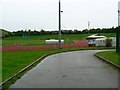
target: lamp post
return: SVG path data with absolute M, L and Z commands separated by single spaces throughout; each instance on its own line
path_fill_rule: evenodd
M 59 43 L 58 48 L 61 49 L 61 12 L 64 12 L 62 11 L 61 10 L 61 4 L 60 0 L 59 1 Z
M 116 42 L 117 40 L 116 45 L 116 52 L 119 52 L 120 50 L 120 29 L 119 31 L 120 23 L 120 0 L 118 3 L 118 28 L 116 34 L 117 38 L 116 36 Z

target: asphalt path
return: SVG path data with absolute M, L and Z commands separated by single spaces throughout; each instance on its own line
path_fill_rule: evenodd
M 102 50 L 90 50 L 86 51 L 81 51 L 69 52 L 52 55 L 47 57 L 39 64 L 34 68 L 28 72 L 24 75 L 12 85 L 11 86 L 10 88 L 118 88 L 118 71 L 112 67 L 96 57 L 93 55 L 97 52 L 99 52 Z

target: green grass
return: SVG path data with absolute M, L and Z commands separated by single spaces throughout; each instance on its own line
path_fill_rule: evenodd
M 2 46 L 2 39 L 0 37 L 0 46 Z
M 3 73 L 3 78 L 2 76 L 3 80 L 4 80 L 8 78 L 16 73 L 24 67 L 31 63 L 40 57 L 45 54 L 47 54 L 55 50 L 43 50 L 45 51 L 42 50 L 40 51 L 24 51 L 10 52 L 3 52 L 2 55 L 2 61 L 3 69 L 2 67 Z
M 84 38 L 88 36 L 92 34 L 63 34 L 62 37 L 62 39 L 69 39 L 73 40 L 80 39 L 86 39 Z M 36 40 L 40 40 L 53 39 L 58 39 L 58 35 L 39 35 L 35 36 L 30 36 L 29 39 Z M 2 40 L 23 40 L 23 37 L 21 36 L 13 36 L 11 37 L 7 37 Z
M 3 41 L 3 46 L 5 46 L 15 44 L 23 45 L 27 46 L 31 46 L 32 45 L 33 46 L 46 45 L 48 44 L 45 44 L 45 40 L 3 40 L 2 43 Z M 70 44 L 74 43 L 72 40 L 68 39 L 67 40 L 66 38 L 65 43 Z
M 101 33 L 101 35 L 108 37 L 116 37 L 116 33 Z
M 2 42 L 0 42 L 1 47 L 2 45 L 5 46 L 15 44 L 19 44 L 28 46 L 32 45 L 36 46 L 37 44 L 37 46 L 40 45 L 46 45 L 45 42 L 46 39 L 58 39 L 58 35 L 40 35 L 36 36 L 30 36 L 28 40 L 24 40 L 22 36 L 17 36 L 7 37 L 2 39 Z M 85 40 L 87 36 L 92 35 L 90 34 L 70 34 L 64 35 L 63 33 L 62 38 L 63 39 L 65 40 L 65 43 L 69 44 L 74 43 L 73 40 Z M 117 35 L 114 33 L 101 33 L 99 34 L 104 35 L 108 37 L 113 37 Z
M 114 51 L 106 51 L 97 53 L 99 55 L 113 63 L 119 66 L 120 66 L 119 59 L 120 61 L 120 54 L 119 54 Z
M 44 40 L 3 40 L 2 42 L 4 47 L 5 46 L 14 44 L 18 44 L 27 46 L 34 45 L 32 46 L 39 45 L 44 45 L 45 41 L 44 43 Z
M 2 41 L 2 43 L 0 43 L 0 45 L 7 46 L 7 45 L 18 44 L 29 46 L 32 45 L 36 46 L 37 44 L 37 46 L 40 45 L 46 45 L 45 42 L 45 40 L 54 39 L 58 39 L 58 35 L 41 35 L 39 36 L 30 36 L 28 40 L 25 40 L 21 37 L 23 36 L 16 36 L 4 38 Z M 70 35 L 62 35 L 62 39 L 64 39 L 66 44 L 70 44 L 74 43 L 73 40 L 84 39 L 85 39 L 86 36 L 87 38 L 88 34 L 78 34 L 80 35 L 76 34 L 78 35 L 72 34 Z

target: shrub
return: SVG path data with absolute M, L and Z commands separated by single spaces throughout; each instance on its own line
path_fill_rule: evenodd
M 111 47 L 112 45 L 112 39 L 107 38 L 105 42 L 106 46 L 107 47 Z

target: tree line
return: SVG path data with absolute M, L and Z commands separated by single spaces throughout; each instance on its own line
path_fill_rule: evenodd
M 116 33 L 119 28 L 120 30 L 120 27 L 115 27 L 117 28 L 111 27 L 113 28 L 105 28 L 99 29 L 101 28 L 94 29 L 94 28 L 89 30 L 87 29 L 80 31 L 82 30 L 76 30 L 78 29 L 72 30 L 61 30 L 61 33 L 64 34 L 86 34 L 91 33 L 89 34 L 102 33 Z M 5 36 L 4 34 L 4 37 L 11 36 L 19 36 L 32 35 L 54 35 L 58 34 L 58 30 L 52 31 L 46 31 L 42 29 L 43 30 L 34 30 L 28 29 L 30 30 L 21 30 L 10 32 L 9 33 L 9 34 Z

